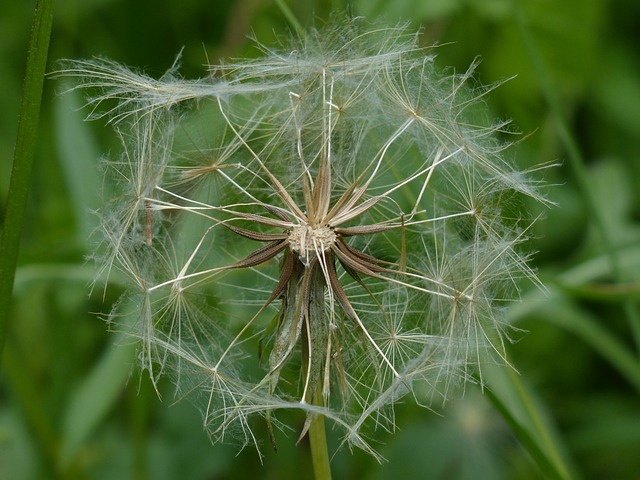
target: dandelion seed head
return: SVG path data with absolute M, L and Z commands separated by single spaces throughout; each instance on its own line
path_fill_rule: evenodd
M 508 205 L 515 194 L 542 200 L 530 172 L 519 172 L 493 135 L 507 128 L 507 122 L 488 122 L 483 97 L 496 87 L 470 87 L 476 63 L 460 75 L 438 71 L 431 51 L 419 48 L 416 33 L 404 27 L 378 28 L 352 18 L 274 47 L 261 46 L 264 57 L 209 68 L 221 74 L 193 81 L 179 78 L 176 64 L 159 81 L 104 59 L 68 62 L 61 74 L 82 79 L 93 94 L 89 98 L 93 117 L 109 116 L 122 142 L 124 154 L 108 166 L 120 195 L 102 208 L 104 241 L 101 270 L 125 272 L 141 314 L 129 334 L 140 339 L 140 360 L 155 382 L 166 374 L 175 379 L 177 395 L 196 396 L 205 413 L 204 425 L 214 439 L 228 441 L 235 435 L 241 446 L 260 443 L 253 431 L 254 416 L 282 429 L 277 413 L 286 409 L 307 416 L 322 414 L 343 431 L 345 442 L 376 455 L 365 438 L 372 429 L 395 430 L 394 404 L 408 395 L 427 407 L 435 398 L 446 399 L 473 375 L 486 351 L 504 357 L 507 329 L 502 310 L 518 290 L 519 278 L 536 278 L 520 248 L 531 222 L 511 214 Z M 100 104 L 114 100 L 117 106 L 101 113 Z

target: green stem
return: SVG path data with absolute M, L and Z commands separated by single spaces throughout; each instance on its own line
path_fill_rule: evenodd
M 324 419 L 324 415 L 316 415 L 311 422 L 309 430 L 309 436 L 310 446 L 313 468 L 316 480 L 331 480 L 331 471 L 326 436 Z M 319 383 L 315 398 L 321 398 L 321 387 Z
M 37 0 L 28 51 L 22 101 L 20 109 L 14 157 L 5 212 L 5 219 L 0 240 L 0 359 L 5 342 L 10 312 L 12 294 L 20 240 L 25 213 L 37 133 L 44 78 L 53 18 L 53 0 Z
M 324 301 L 325 295 L 325 287 L 323 275 L 317 264 L 308 274 L 312 275 L 310 283 L 307 305 L 309 321 L 307 334 L 309 339 L 303 364 L 309 367 L 309 381 L 312 386 L 311 403 L 318 406 L 323 406 L 323 397 L 322 393 L 324 358 L 320 353 L 324 351 L 327 340 L 327 324 Z M 309 437 L 313 469 L 316 480 L 331 480 L 331 473 L 324 420 L 324 416 L 316 413 L 312 418 L 309 427 Z

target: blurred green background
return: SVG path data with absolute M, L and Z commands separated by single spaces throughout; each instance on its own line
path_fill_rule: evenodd
M 549 292 L 523 289 L 523 301 L 508 312 L 517 330 L 508 351 L 527 393 L 513 404 L 537 413 L 574 478 L 640 479 L 640 331 L 637 324 L 640 284 L 640 1 L 631 0 L 301 0 L 287 2 L 295 16 L 306 26 L 313 17 L 324 21 L 335 8 L 395 25 L 399 20 L 423 29 L 423 44 L 439 43 L 437 64 L 463 71 L 478 56 L 482 59 L 474 79 L 483 85 L 515 76 L 486 100 L 495 117 L 510 118 L 522 134 L 512 151 L 522 168 L 552 161 L 562 165 L 544 173 L 555 208 L 531 207 L 533 216 L 542 213 L 529 247 L 537 252 L 532 260 Z M 175 402 L 169 384 L 164 386 L 160 400 L 145 377 L 131 368 L 136 353 L 101 322 L 124 288 L 116 283 L 89 291 L 95 268 L 84 260 L 93 248 L 95 221 L 89 211 L 98 208 L 101 179 L 97 158 L 120 150 L 113 132 L 104 122 L 82 123 L 81 97 L 57 95 L 65 85 L 49 78 L 45 85 L 31 190 L 16 279 L 9 335 L 0 372 L 0 479 L 146 479 L 309 478 L 309 458 L 305 445 L 295 446 L 295 434 L 280 442 L 277 454 L 267 448 L 263 466 L 254 450 L 237 453 L 235 446 L 211 445 L 202 429 L 199 411 L 187 402 Z M 105 56 L 159 77 L 184 46 L 182 74 L 188 78 L 204 75 L 204 63 L 258 53 L 246 37 L 251 33 L 267 45 L 290 27 L 282 9 L 273 0 L 56 0 L 48 70 L 53 71 L 57 59 Z M 398 408 L 398 432 L 379 435 L 379 449 L 388 461 L 381 465 L 362 453 L 339 449 L 333 459 L 334 478 L 393 479 L 543 479 L 531 447 L 489 399 L 509 396 L 496 379 L 487 395 L 470 385 L 464 397 L 432 412 L 406 404 Z M 4 0 L 0 6 L 0 196 L 6 199 L 34 1 Z M 330 447 L 337 447 L 338 439 L 330 432 Z

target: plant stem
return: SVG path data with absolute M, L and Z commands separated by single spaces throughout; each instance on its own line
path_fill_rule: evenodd
M 316 480 L 331 480 L 331 473 L 324 421 L 324 415 L 316 415 L 312 421 L 309 430 L 309 437 L 312 460 L 313 468 Z M 321 398 L 321 385 L 319 382 L 315 397 L 316 399 Z
M 0 362 L 5 341 L 10 313 L 12 294 L 20 240 L 25 213 L 36 140 L 44 78 L 53 16 L 53 0 L 37 0 L 29 45 L 22 101 L 20 109 L 14 158 L 5 212 L 5 219 L 0 240 Z
M 309 374 L 313 390 L 310 396 L 312 405 L 323 406 L 322 388 L 324 375 L 322 375 L 324 364 L 324 357 L 319 354 L 326 344 L 327 328 L 327 322 L 324 303 L 325 289 L 324 278 L 320 269 L 317 265 L 313 270 L 310 285 L 309 296 L 307 305 L 309 321 L 307 334 L 310 338 L 308 343 L 309 347 L 302 363 L 310 367 Z M 316 480 L 331 480 L 331 473 L 324 421 L 324 416 L 320 414 L 314 414 L 309 427 L 309 437 L 313 469 Z

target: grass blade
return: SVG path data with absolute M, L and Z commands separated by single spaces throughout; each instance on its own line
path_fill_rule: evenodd
M 78 390 L 69 401 L 67 410 L 64 415 L 62 433 L 62 446 L 60 454 L 60 462 L 65 467 L 69 466 L 80 449 L 87 441 L 92 432 L 98 427 L 110 410 L 114 407 L 128 380 L 134 362 L 136 345 L 130 342 L 127 344 L 123 334 L 119 339 L 122 343 L 115 342 L 96 364 Z
M 36 140 L 42 94 L 53 16 L 53 0 L 37 0 L 36 5 L 27 58 L 27 64 L 18 124 L 17 137 L 14 153 L 14 159 L 5 211 L 5 219 L 0 240 L 0 358 L 4 346 L 11 303 L 14 280 L 22 228 L 25 212 Z
M 498 410 L 519 440 L 535 461 L 546 477 L 561 480 L 566 480 L 579 478 L 570 466 L 562 447 L 539 404 L 514 370 L 490 363 L 483 365 L 483 371 L 488 387 L 485 391 L 494 406 Z

